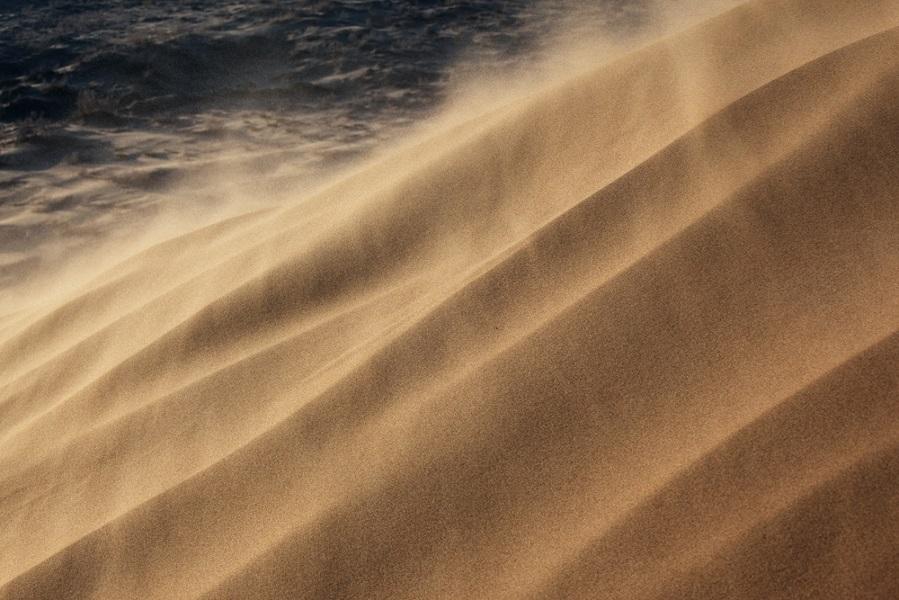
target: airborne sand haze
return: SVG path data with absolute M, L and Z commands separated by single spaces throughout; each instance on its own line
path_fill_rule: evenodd
M 489 114 L 426 136 L 306 198 L 211 225 L 127 257 L 76 293 L 18 317 L 1 331 L 0 346 L 0 598 L 758 598 L 896 598 L 899 589 L 899 307 L 899 3 L 894 1 L 756 0 L 602 66 L 493 109 Z

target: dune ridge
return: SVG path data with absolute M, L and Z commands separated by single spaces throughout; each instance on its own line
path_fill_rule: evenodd
M 238 217 L 171 240 L 123 261 L 70 297 L 15 318 L 0 341 L 0 598 L 440 598 L 895 597 L 899 493 L 899 168 L 899 4 L 880 0 L 859 7 L 835 0 L 757 0 L 361 168 L 341 182 L 285 207 Z

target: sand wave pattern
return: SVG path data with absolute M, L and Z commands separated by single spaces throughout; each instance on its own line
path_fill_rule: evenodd
M 313 196 L 218 223 L 130 256 L 74 294 L 3 318 L 0 335 L 0 598 L 884 598 L 899 598 L 899 160 L 899 4 L 891 0 L 763 0 L 750 3 L 366 165 Z

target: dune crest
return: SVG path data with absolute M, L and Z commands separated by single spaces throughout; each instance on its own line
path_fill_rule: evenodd
M 897 597 L 899 581 L 899 245 L 899 4 L 893 0 L 757 0 L 377 161 L 310 197 L 215 224 L 130 256 L 71 296 L 0 321 L 0 598 L 794 598 Z

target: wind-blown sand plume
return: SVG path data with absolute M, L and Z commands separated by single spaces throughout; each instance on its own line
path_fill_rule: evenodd
M 501 106 L 365 166 L 313 196 L 211 225 L 129 257 L 70 296 L 0 322 L 0 598 L 438 598 L 896 597 L 899 533 L 899 246 L 899 5 L 895 1 L 771 0 L 752 2 L 605 65 Z

